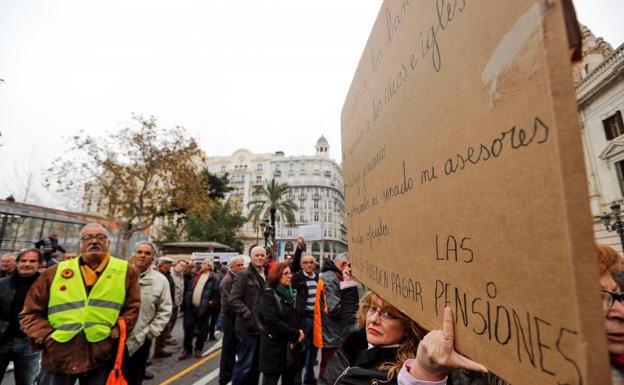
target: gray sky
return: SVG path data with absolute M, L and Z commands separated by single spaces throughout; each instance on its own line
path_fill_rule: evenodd
M 0 198 L 12 194 L 21 202 L 30 174 L 33 180 L 28 202 L 54 204 L 55 198 L 40 187 L 42 170 L 69 147 L 64 138 L 83 130 L 96 134 L 122 127 L 129 121 L 132 112 L 157 116 L 161 126 L 183 125 L 209 155 L 226 155 L 241 147 L 256 152 L 284 151 L 288 154 L 311 154 L 316 140 L 322 133 L 329 139 L 333 159 L 340 159 L 340 113 L 345 96 L 381 2 L 369 0 L 331 0 L 301 1 L 287 0 L 201 1 L 109 0 L 100 2 L 49 0 L 0 0 L 0 77 L 6 81 L 0 84 Z M 624 40 L 624 30 L 619 19 L 624 12 L 624 0 L 575 0 L 580 21 L 617 48 Z

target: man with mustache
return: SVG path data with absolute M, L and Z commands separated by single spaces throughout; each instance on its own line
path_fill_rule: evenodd
M 141 304 L 137 271 L 125 261 L 111 256 L 108 251 L 110 245 L 108 231 L 99 223 L 88 223 L 82 230 L 80 236 L 80 255 L 76 258 L 62 262 L 44 271 L 29 291 L 20 318 L 21 329 L 42 352 L 40 385 L 72 384 L 79 380 L 81 385 L 104 385 L 113 366 L 119 337 L 117 318 L 124 318 L 127 328 L 127 334 L 131 332 L 137 320 Z
M 36 249 L 28 249 L 19 253 L 16 259 L 17 268 L 15 273 L 0 280 L 0 383 L 10 361 L 14 362 L 15 385 L 32 385 L 39 370 L 39 353 L 32 350 L 28 337 L 20 329 L 18 316 L 23 307 L 27 292 L 39 276 L 37 269 L 43 262 L 43 255 Z

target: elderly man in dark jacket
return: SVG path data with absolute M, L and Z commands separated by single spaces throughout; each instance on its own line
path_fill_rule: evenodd
M 256 246 L 251 249 L 251 262 L 248 268 L 237 275 L 234 281 L 229 298 L 229 304 L 237 315 L 235 328 L 239 343 L 237 349 L 237 360 L 234 367 L 232 379 L 232 385 L 257 385 L 259 377 L 258 365 L 260 334 L 263 330 L 259 315 L 262 295 L 266 285 L 266 277 L 264 273 L 264 265 L 266 261 L 266 250 L 261 246 Z
M 178 359 L 182 360 L 192 355 L 194 332 L 197 327 L 199 331 L 195 343 L 195 357 L 201 357 L 203 348 L 205 343 L 209 328 L 209 317 L 213 309 L 218 309 L 219 305 L 219 281 L 216 275 L 212 271 L 212 265 L 210 260 L 203 260 L 200 271 L 196 276 L 192 285 L 188 285 L 185 295 L 184 301 L 185 305 L 184 314 L 184 350 Z
M 32 385 L 39 370 L 39 353 L 32 350 L 29 339 L 20 329 L 18 316 L 22 309 L 26 298 L 27 292 L 39 276 L 38 269 L 43 262 L 42 254 L 36 249 L 29 249 L 19 253 L 17 257 L 17 269 L 15 273 L 0 279 L 0 383 L 10 361 L 14 361 L 14 376 L 16 385 Z
M 225 385 L 229 383 L 232 377 L 232 373 L 235 361 L 236 349 L 238 342 L 235 332 L 235 326 L 236 314 L 229 304 L 229 297 L 235 276 L 244 269 L 244 260 L 242 256 L 231 257 L 229 264 L 229 269 L 221 281 L 220 286 L 222 322 L 223 339 L 222 340 L 222 350 L 220 358 L 219 381 L 219 385 Z
M 313 343 L 313 332 L 314 310 L 318 276 L 315 271 L 316 269 L 316 261 L 314 257 L 308 254 L 302 256 L 303 252 L 306 248 L 305 241 L 303 236 L 299 236 L 297 240 L 297 247 L 292 261 L 291 268 L 293 272 L 292 286 L 296 293 L 296 298 L 299 307 L 305 309 L 304 320 L 305 346 L 306 354 L 304 367 L 305 369 L 305 375 L 303 379 L 303 384 L 315 384 L 316 380 L 314 370 L 317 354 L 317 349 Z M 298 385 L 302 383 L 303 368 L 295 376 L 294 384 Z

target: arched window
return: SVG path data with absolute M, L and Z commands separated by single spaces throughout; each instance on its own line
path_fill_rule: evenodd
M 312 252 L 315 253 L 319 253 L 321 251 L 320 246 L 318 242 L 313 242 L 312 245 Z

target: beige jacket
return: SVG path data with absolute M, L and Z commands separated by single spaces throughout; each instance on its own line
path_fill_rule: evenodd
M 171 276 L 174 282 L 175 286 L 175 291 L 174 306 L 180 308 L 182 304 L 184 291 L 184 274 L 177 272 L 174 268 L 171 271 Z
M 126 345 L 129 355 L 133 355 L 143 344 L 147 338 L 154 339 L 160 335 L 170 320 L 172 309 L 172 301 L 170 291 L 169 283 L 165 276 L 159 272 L 150 268 L 145 273 L 141 274 L 139 280 L 141 296 L 141 305 L 138 320 L 132 332 L 128 338 Z

